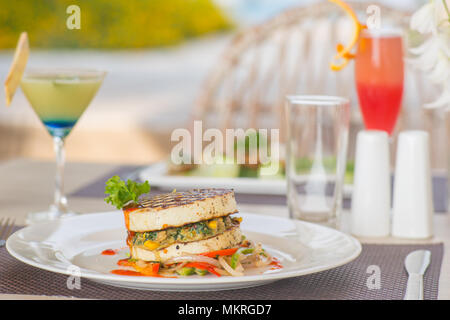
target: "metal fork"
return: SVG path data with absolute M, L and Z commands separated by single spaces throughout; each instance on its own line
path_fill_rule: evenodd
M 1 218 L 0 229 L 0 247 L 3 247 L 6 243 L 7 238 L 9 237 L 12 232 L 15 220 L 14 218 L 3 218 L 2 220 Z

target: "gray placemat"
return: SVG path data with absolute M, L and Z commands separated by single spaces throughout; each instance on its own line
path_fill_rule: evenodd
M 91 183 L 69 194 L 69 196 L 80 197 L 93 197 L 95 198 L 104 197 L 104 191 L 105 183 L 112 175 L 119 175 L 123 180 L 137 171 L 142 166 L 128 166 L 120 166 L 114 169 L 109 173 L 97 179 Z M 439 213 L 443 213 L 447 212 L 448 191 L 447 193 L 448 184 L 446 176 L 441 175 L 437 175 L 432 178 L 433 196 L 433 200 L 435 212 Z M 283 195 L 272 195 L 250 194 L 236 193 L 236 200 L 238 203 L 251 204 L 286 205 L 286 197 Z M 351 207 L 351 199 L 344 199 L 343 205 L 346 210 Z M 155 194 L 164 192 L 153 186 L 151 192 Z
M 196 292 L 167 292 L 147 291 L 119 288 L 101 284 L 85 279 L 81 279 L 81 289 L 67 289 L 67 276 L 39 269 L 20 262 L 11 256 L 4 247 L 0 248 L 0 293 L 6 294 L 46 295 L 98 299 L 108 299 L 193 300 L 293 300 L 322 299 L 337 300 L 342 299 L 393 300 L 402 299 L 404 295 L 407 281 L 407 274 L 403 265 L 404 259 L 409 252 L 418 249 L 427 249 L 431 251 L 431 263 L 424 277 L 424 299 L 437 299 L 440 270 L 443 256 L 443 244 L 434 244 L 430 245 L 364 245 L 361 255 L 355 260 L 343 266 L 330 270 L 310 275 L 282 280 L 262 286 L 250 288 L 224 291 Z M 378 289 L 374 277 L 373 270 L 380 271 L 380 285 Z

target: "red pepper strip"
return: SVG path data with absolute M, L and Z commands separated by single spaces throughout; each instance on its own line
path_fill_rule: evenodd
M 109 272 L 116 275 L 131 276 L 143 276 L 145 275 L 141 273 L 136 271 L 127 270 L 119 269 L 115 269 L 117 270 L 113 270 Z
M 237 248 L 230 248 L 232 249 L 227 249 L 202 253 L 200 255 L 209 257 L 214 258 L 218 256 L 228 256 L 233 254 L 239 249 Z
M 219 277 L 222 276 L 217 272 L 215 271 L 215 267 L 211 267 L 213 268 L 208 268 L 208 271 L 213 274 Z
M 136 265 L 133 266 L 137 271 L 143 273 L 144 275 L 151 276 L 158 276 L 158 272 L 160 267 L 160 263 L 151 263 L 147 266 L 142 268 L 143 267 L 139 267 Z
M 245 241 L 239 246 L 242 247 L 249 247 L 250 245 L 249 241 Z
M 117 265 L 122 266 L 128 266 L 132 267 L 134 266 L 134 262 L 130 262 L 128 258 L 124 258 L 126 259 L 120 259 L 117 263 Z
M 192 262 L 186 264 L 185 267 L 193 267 L 199 269 L 206 270 L 211 273 L 219 277 L 221 276 L 220 274 L 215 271 L 215 266 L 211 264 L 203 262 Z
M 152 267 L 154 273 L 157 274 L 159 272 L 160 264 L 161 263 L 154 263 Z

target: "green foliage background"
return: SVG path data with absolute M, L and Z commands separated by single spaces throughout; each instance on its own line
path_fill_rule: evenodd
M 0 4 L 0 49 L 15 48 L 20 32 L 27 31 L 29 35 L 31 48 L 98 48 L 102 49 L 125 48 L 140 48 L 173 45 L 185 39 L 198 36 L 208 33 L 226 30 L 232 27 L 230 22 L 210 0 L 2 0 Z M 66 26 L 66 21 L 69 16 L 66 12 L 66 8 L 74 3 L 81 8 L 81 30 L 69 30 Z

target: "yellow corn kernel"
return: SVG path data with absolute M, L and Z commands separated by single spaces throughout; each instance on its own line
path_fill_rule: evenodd
M 144 242 L 144 246 L 150 250 L 153 250 L 159 247 L 159 243 L 157 242 L 152 241 L 148 240 Z
M 210 221 L 208 224 L 208 227 L 212 229 L 217 229 L 217 221 L 213 220 L 214 221 Z

